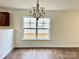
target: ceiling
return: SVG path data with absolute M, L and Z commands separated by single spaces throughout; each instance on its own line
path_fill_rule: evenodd
M 39 0 L 40 6 L 45 7 L 45 9 L 50 10 L 79 10 L 79 0 Z M 36 4 L 36 0 L 0 0 L 0 7 L 12 8 L 25 9 L 30 9 L 30 8 L 35 6 Z

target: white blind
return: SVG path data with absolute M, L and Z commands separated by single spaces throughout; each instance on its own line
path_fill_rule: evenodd
M 24 20 L 24 40 L 50 40 L 50 19 L 48 18 L 39 18 L 38 23 L 37 31 L 38 33 L 36 38 L 36 18 L 29 18 L 25 17 Z

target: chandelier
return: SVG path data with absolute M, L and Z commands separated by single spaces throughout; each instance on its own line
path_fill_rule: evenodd
M 45 16 L 45 8 L 43 7 L 39 7 L 39 1 L 37 0 L 37 2 L 36 7 L 32 7 L 32 9 L 30 11 L 31 16 L 36 17 L 34 18 L 39 18 Z

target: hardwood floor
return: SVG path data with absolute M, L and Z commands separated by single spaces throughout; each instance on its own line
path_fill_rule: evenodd
M 63 48 L 65 49 L 58 49 L 60 48 L 56 49 L 39 49 L 35 48 L 33 49 L 14 49 L 9 55 L 4 58 L 7 59 L 79 59 L 79 52 L 78 54 L 79 50 L 79 49 L 70 49 L 72 48 L 68 49 Z

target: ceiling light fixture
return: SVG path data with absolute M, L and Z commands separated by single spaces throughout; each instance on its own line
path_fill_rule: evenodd
M 33 17 L 38 18 L 39 18 L 45 15 L 45 8 L 43 7 L 39 7 L 39 1 L 37 0 L 37 2 L 36 7 L 32 7 L 32 10 L 31 8 L 30 13 Z

